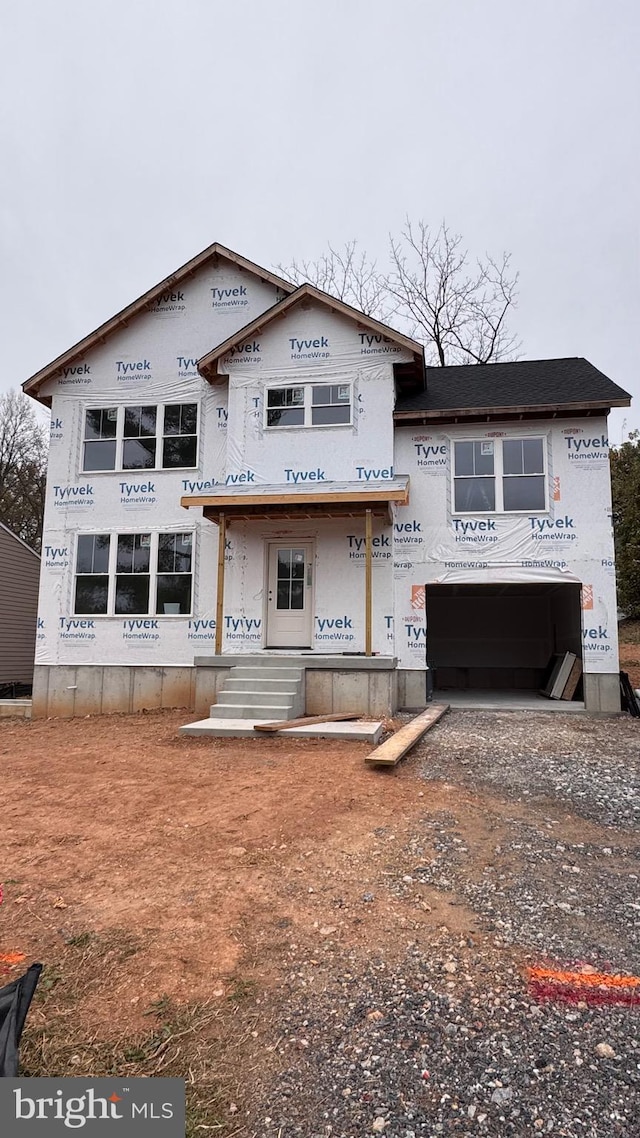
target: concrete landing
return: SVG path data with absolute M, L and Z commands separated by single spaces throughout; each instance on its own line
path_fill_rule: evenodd
M 318 738 L 342 740 L 361 741 L 376 744 L 380 741 L 384 732 L 384 725 L 380 722 L 367 722 L 349 721 L 320 723 L 283 730 L 276 733 L 263 733 L 253 731 L 254 723 L 268 723 L 274 721 L 262 719 L 258 720 L 221 718 L 208 718 L 179 728 L 179 733 L 183 735 L 237 738 L 285 738 L 289 736 L 300 738 Z

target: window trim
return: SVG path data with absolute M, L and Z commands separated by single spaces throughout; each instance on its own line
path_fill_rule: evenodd
M 115 404 L 117 412 L 115 444 L 116 442 L 115 467 L 93 470 L 85 468 L 85 444 L 96 440 L 86 439 L 86 414 L 90 411 L 106 410 L 114 406 L 104 399 L 99 403 L 83 403 L 82 412 L 79 474 L 84 477 L 107 474 L 143 477 L 151 473 L 156 474 L 167 471 L 195 470 L 199 468 L 200 449 L 202 430 L 202 405 L 199 397 L 182 401 L 168 402 L 157 401 Z M 195 464 L 188 466 L 163 466 L 164 444 L 165 408 L 171 406 L 182 406 L 192 404 L 196 406 L 196 445 Z M 156 407 L 155 466 L 126 468 L 122 466 L 124 445 L 127 440 L 124 434 L 125 411 L 131 407 Z M 176 438 L 181 437 L 194 438 L 192 434 L 183 436 L 173 435 L 167 437 Z
M 530 434 L 506 435 L 499 437 L 449 437 L 449 450 L 451 457 L 450 469 L 451 511 L 452 516 L 477 516 L 482 515 L 499 516 L 519 516 L 540 515 L 548 513 L 550 506 L 548 448 L 548 436 L 542 433 Z M 462 442 L 481 443 L 492 442 L 494 446 L 494 476 L 456 476 L 461 479 L 476 477 L 494 478 L 495 508 L 491 510 L 468 510 L 456 509 L 455 504 L 456 475 L 455 468 L 455 445 Z M 543 472 L 537 475 L 504 475 L 503 442 L 535 440 L 542 442 Z M 504 478 L 520 478 L 523 477 L 543 477 L 545 500 L 544 507 L 537 509 L 514 510 L 504 508 Z
M 145 530 L 142 526 L 116 528 L 105 531 L 80 531 L 75 535 L 73 554 L 73 567 L 71 591 L 71 609 L 73 617 L 102 620 L 153 619 L 174 621 L 191 619 L 194 614 L 196 546 L 196 530 L 190 528 L 172 529 L 166 528 Z M 159 575 L 158 563 L 159 537 L 164 534 L 178 535 L 189 535 L 191 540 L 191 568 L 189 573 L 170 575 L 182 575 L 191 577 L 191 600 L 189 612 L 173 613 L 156 612 L 157 602 L 157 579 Z M 146 534 L 150 537 L 149 580 L 149 594 L 148 611 L 144 613 L 119 613 L 115 612 L 116 588 L 116 578 L 123 575 L 117 572 L 118 537 Z M 76 612 L 76 582 L 79 576 L 88 576 L 77 572 L 78 539 L 87 536 L 109 537 L 110 542 L 107 574 L 100 574 L 107 577 L 107 611 L 103 613 L 90 613 Z
M 268 382 L 264 388 L 264 402 L 263 427 L 265 431 L 275 431 L 343 429 L 354 425 L 354 384 L 352 380 L 339 383 L 329 383 L 325 381 L 317 381 L 306 379 L 302 381 L 288 382 Z M 312 419 L 313 406 L 340 406 L 340 403 L 323 405 L 313 404 L 313 387 L 349 387 L 349 406 L 350 414 L 348 423 L 339 423 L 313 424 Z M 268 417 L 268 411 L 278 409 L 268 407 L 268 392 L 272 390 L 291 390 L 295 388 L 302 388 L 304 392 L 303 408 L 304 412 L 304 421 L 300 424 L 269 425 L 267 421 Z

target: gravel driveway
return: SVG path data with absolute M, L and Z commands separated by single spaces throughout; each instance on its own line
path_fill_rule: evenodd
M 462 935 L 452 921 L 412 940 L 399 925 L 395 952 L 384 946 L 365 954 L 336 943 L 329 966 L 315 968 L 291 945 L 288 977 L 278 991 L 264 1000 L 263 1015 L 277 1032 L 271 1076 L 255 1088 L 246 1133 L 291 1138 L 348 1138 L 379 1133 L 391 1138 L 425 1138 L 441 1134 L 462 1136 L 552 1134 L 569 1138 L 637 1138 L 640 1134 L 640 1006 L 592 1006 L 579 996 L 539 1001 L 527 986 L 527 965 L 548 964 L 567 970 L 639 974 L 640 846 L 638 839 L 640 726 L 629 718 L 599 719 L 572 714 L 452 712 L 416 747 L 407 763 L 392 776 L 414 780 L 424 793 L 425 811 L 391 864 L 379 865 L 379 882 L 361 901 L 375 906 L 378 888 L 429 910 L 429 899 L 445 896 L 474 918 L 474 932 Z M 429 812 L 429 787 L 435 782 L 453 787 L 450 807 Z

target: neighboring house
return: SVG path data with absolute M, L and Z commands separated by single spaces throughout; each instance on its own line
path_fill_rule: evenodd
M 52 419 L 33 714 L 76 714 L 185 704 L 204 712 L 233 661 L 296 659 L 306 670 L 307 712 L 351 710 L 376 714 L 424 704 L 428 661 L 437 686 L 538 690 L 551 654 L 571 650 L 584 660 L 586 706 L 594 711 L 619 709 L 615 584 L 606 416 L 612 406 L 628 406 L 629 395 L 583 359 L 518 362 L 479 367 L 425 368 L 423 346 L 308 285 L 298 287 L 215 244 L 29 380 L 23 390 L 51 407 Z
M 38 603 L 38 588 L 40 572 L 40 556 L 4 525 L 0 522 L 0 689 L 5 685 L 31 685 L 33 677 Z

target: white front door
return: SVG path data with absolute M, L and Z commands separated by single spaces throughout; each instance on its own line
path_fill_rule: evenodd
M 268 562 L 267 637 L 266 647 L 311 648 L 313 626 L 313 582 L 314 548 L 313 542 L 269 543 Z

